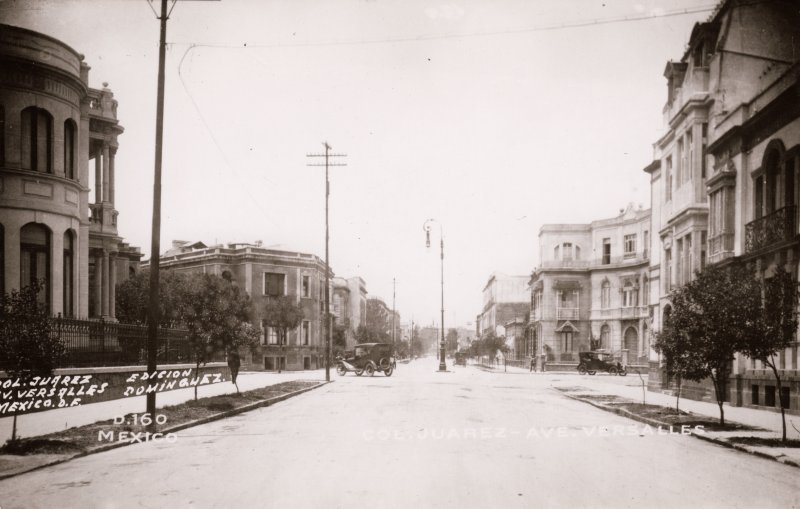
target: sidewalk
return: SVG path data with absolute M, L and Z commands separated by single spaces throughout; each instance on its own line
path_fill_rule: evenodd
M 762 430 L 715 431 L 694 429 L 690 432 L 694 437 L 720 445 L 735 449 L 795 467 L 800 467 L 800 447 L 781 447 L 774 444 L 766 445 L 750 439 L 764 439 L 773 440 L 780 439 L 782 432 L 782 423 L 780 413 L 741 407 L 734 407 L 724 404 L 725 423 L 734 422 Z M 584 377 L 554 380 L 550 387 L 566 390 L 565 396 L 620 415 L 654 426 L 663 427 L 672 427 L 664 423 L 644 418 L 613 405 L 581 396 L 616 396 L 624 398 L 635 403 L 643 403 L 643 397 L 640 380 L 637 377 L 622 379 L 615 377 L 606 381 L 599 377 L 588 380 Z M 719 418 L 719 408 L 716 402 L 710 402 L 681 399 L 680 409 L 699 416 L 711 418 L 716 422 Z M 646 404 L 675 408 L 675 397 L 664 394 L 646 391 L 644 395 Z M 800 416 L 787 415 L 787 440 L 800 439 L 800 434 L 793 426 L 800 428 Z
M 86 425 L 131 413 L 144 413 L 146 406 L 146 395 L 74 407 L 22 415 L 17 418 L 17 435 L 23 437 L 31 437 L 61 431 L 72 427 Z M 241 391 L 245 391 L 294 380 L 324 380 L 324 369 L 304 371 L 287 371 L 280 373 L 246 372 L 240 373 L 237 381 Z M 157 408 L 179 404 L 194 398 L 194 388 L 188 388 L 159 393 L 156 398 Z M 198 387 L 198 397 L 235 393 L 237 388 L 229 381 L 216 384 Z M 0 446 L 11 437 L 13 417 L 0 418 Z

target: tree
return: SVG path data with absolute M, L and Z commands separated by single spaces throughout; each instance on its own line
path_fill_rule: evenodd
M 368 299 L 366 307 L 366 329 L 369 342 L 391 342 L 392 319 L 391 312 L 386 309 L 382 302 L 377 299 Z
M 249 323 L 252 313 L 252 304 L 248 295 L 237 286 L 218 276 L 207 274 L 193 274 L 187 280 L 181 317 L 188 331 L 187 337 L 192 347 L 198 376 L 201 363 L 205 364 L 214 354 L 223 352 L 227 355 L 245 345 L 254 348 L 259 338 L 258 331 Z M 197 399 L 197 386 L 195 386 L 195 399 Z
M 50 376 L 65 354 L 65 347 L 62 341 L 52 330 L 52 322 L 46 307 L 38 301 L 38 293 L 43 290 L 43 282 L 37 282 L 19 290 L 15 290 L 5 295 L 0 304 L 2 311 L 0 315 L 0 359 L 2 359 L 2 367 L 11 379 L 19 379 L 23 385 L 34 376 Z M 11 441 L 17 440 L 17 414 L 15 410 L 13 417 Z
M 148 320 L 149 292 L 150 281 L 149 272 L 145 270 L 131 277 L 118 286 L 116 290 L 115 305 L 116 317 L 123 323 L 137 324 L 144 325 Z M 180 324 L 183 319 L 182 315 L 186 300 L 190 275 L 185 273 L 170 271 L 161 271 L 159 275 L 159 290 L 160 326 L 169 327 Z
M 798 325 L 797 309 L 798 303 L 798 287 L 792 276 L 783 266 L 779 265 L 775 270 L 772 276 L 763 280 L 762 285 L 763 297 L 758 334 L 753 334 L 741 352 L 753 359 L 759 360 L 771 369 L 775 378 L 780 404 L 782 419 L 782 441 L 786 442 L 787 438 L 786 431 L 785 402 L 782 396 L 782 380 L 776 361 L 776 355 L 792 345 Z
M 345 323 L 340 323 L 334 322 L 332 326 L 332 347 L 334 356 L 343 352 L 347 346 L 347 332 L 349 329 L 349 320 L 345 319 Z
M 277 331 L 279 344 L 282 348 L 286 343 L 287 334 L 289 329 L 297 328 L 301 323 L 304 317 L 304 312 L 302 306 L 294 301 L 292 297 L 282 295 L 268 298 L 263 309 L 263 319 L 265 324 L 270 327 L 274 327 Z M 280 373 L 280 361 L 278 364 L 278 370 Z
M 696 358 L 691 368 L 681 372 L 683 378 L 698 382 L 707 377 L 711 379 L 720 413 L 720 424 L 724 425 L 724 402 L 735 353 L 744 349 L 750 339 L 758 336 L 761 311 L 760 284 L 742 264 L 732 264 L 725 267 L 711 266 L 696 274 L 696 279 L 670 292 L 672 310 L 664 341 L 686 341 L 674 347 L 676 352 L 687 352 Z M 673 354 L 673 360 L 681 364 L 682 358 Z
M 451 356 L 455 353 L 458 348 L 458 333 L 456 329 L 450 328 L 447 333 L 445 342 L 446 348 L 446 353 Z
M 662 331 L 656 334 L 656 340 L 653 345 L 654 350 L 665 357 L 666 373 L 668 378 L 674 378 L 677 387 L 676 396 L 676 411 L 679 412 L 679 404 L 683 379 L 700 380 L 708 376 L 702 363 L 699 358 L 692 350 L 692 345 L 687 335 L 675 327 L 672 320 L 668 315 L 665 319 Z

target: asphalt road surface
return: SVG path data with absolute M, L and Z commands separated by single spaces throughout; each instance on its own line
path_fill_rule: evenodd
M 0 508 L 33 507 L 119 508 L 126 507 L 276 507 L 504 508 L 517 507 L 743 507 L 800 507 L 800 477 L 798 469 L 721 447 L 687 436 L 650 433 L 637 423 L 565 398 L 551 386 L 568 384 L 572 375 L 487 373 L 475 368 L 456 367 L 451 373 L 434 373 L 437 365 L 432 359 L 399 366 L 393 377 L 334 376 L 336 382 L 276 405 L 180 432 L 175 443 L 141 443 L 0 481 Z

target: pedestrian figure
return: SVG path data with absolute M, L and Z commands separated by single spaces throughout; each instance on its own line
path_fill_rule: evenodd
M 541 359 L 541 370 L 542 372 L 546 372 L 546 354 L 542 354 Z
M 239 354 L 237 350 L 233 349 L 228 352 L 227 359 L 227 363 L 231 374 L 232 382 L 236 387 L 238 395 L 239 391 L 237 381 L 238 374 L 240 367 L 241 363 Z
M 530 360 L 530 372 L 535 372 L 536 370 L 536 360 L 535 356 L 532 356 Z

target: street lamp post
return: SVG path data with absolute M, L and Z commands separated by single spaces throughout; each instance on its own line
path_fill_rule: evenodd
M 443 232 L 441 223 L 434 219 L 429 219 L 424 222 L 423 228 L 426 233 L 426 247 L 430 247 L 430 223 L 435 223 L 439 225 L 440 233 L 440 250 L 441 272 L 441 330 L 440 353 L 439 372 L 447 372 L 445 358 L 445 337 L 444 314 L 444 272 L 443 268 L 444 252 Z

